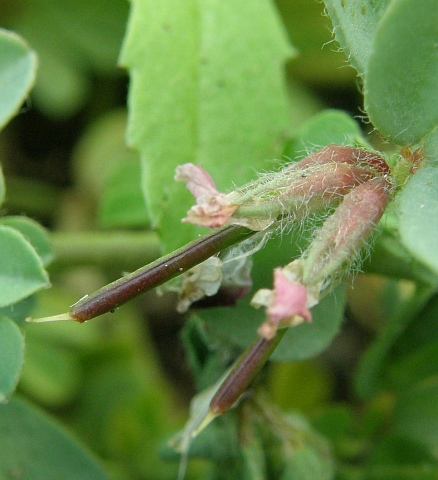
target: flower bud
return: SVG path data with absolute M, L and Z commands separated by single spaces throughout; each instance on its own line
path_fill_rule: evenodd
M 267 318 L 258 330 L 260 335 L 268 340 L 275 336 L 278 329 L 294 326 L 312 318 L 309 309 L 318 303 L 322 291 L 327 291 L 350 266 L 361 249 L 365 244 L 371 232 L 383 214 L 390 195 L 390 183 L 386 178 L 376 177 L 356 187 L 347 194 L 341 204 L 329 218 L 325 221 L 303 256 L 280 269 L 274 270 L 274 290 L 260 289 L 254 296 L 251 303 L 256 307 L 265 306 Z
M 330 145 L 296 163 L 289 165 L 279 172 L 266 175 L 233 192 L 226 194 L 219 192 L 209 174 L 200 167 L 192 164 L 186 164 L 177 168 L 175 179 L 186 183 L 187 187 L 196 198 L 197 204 L 190 209 L 184 221 L 212 228 L 230 224 L 243 226 L 256 231 L 264 230 L 277 221 L 286 218 L 292 221 L 299 220 L 308 214 L 317 212 L 325 208 L 335 206 L 347 192 L 356 186 L 381 173 L 387 173 L 387 165 L 380 156 L 355 148 Z
M 268 340 L 272 339 L 276 334 L 278 329 L 297 325 L 305 321 L 311 321 L 311 314 L 308 308 L 309 301 L 306 288 L 305 286 L 289 278 L 283 269 L 279 268 L 274 271 L 274 290 L 263 289 L 259 290 L 252 299 L 251 304 L 256 307 L 266 306 L 267 321 L 262 324 L 258 331 L 261 336 Z

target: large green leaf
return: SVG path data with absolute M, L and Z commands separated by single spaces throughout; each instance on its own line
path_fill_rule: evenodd
M 212 175 L 220 189 L 229 189 L 235 184 L 239 185 L 253 178 L 255 169 L 267 168 L 266 160 L 274 156 L 278 142 L 287 125 L 288 105 L 281 67 L 291 51 L 272 5 L 266 0 L 225 1 L 220 2 L 210 1 L 150 0 L 132 3 L 132 11 L 121 59 L 123 64 L 130 69 L 130 77 L 128 142 L 142 153 L 143 187 L 152 220 L 161 232 L 165 249 L 169 250 L 186 242 L 196 234 L 194 228 L 180 223 L 193 200 L 181 184 L 175 184 L 173 177 L 176 166 L 186 162 L 201 163 Z
M 33 84 L 35 78 L 37 63 L 36 55 L 19 36 L 0 28 L 0 129 L 16 114 L 29 92 Z
M 326 9 L 333 24 L 335 36 L 341 47 L 347 55 L 352 66 L 358 71 L 359 75 L 363 77 L 366 73 L 368 61 L 370 54 L 372 40 L 378 23 L 382 15 L 390 2 L 390 0 L 357 0 L 353 1 L 337 0 L 325 0 Z
M 27 297 L 38 290 L 49 286 L 48 276 L 44 269 L 40 258 L 30 243 L 25 239 L 23 235 L 16 230 L 10 227 L 0 225 L 0 243 L 1 247 L 0 266 L 0 307 L 8 306 L 21 300 Z
M 0 452 L 0 477 L 5 479 L 10 478 L 18 478 L 22 480 L 43 480 L 59 478 L 65 480 L 105 480 L 109 478 L 88 451 L 52 420 L 34 407 L 14 397 L 9 404 L 0 406 L 0 436 L 3 440 Z
M 399 227 L 401 238 L 403 243 L 414 257 L 420 261 L 438 275 L 438 167 L 431 165 L 423 168 L 418 171 L 409 182 L 400 195 L 399 204 Z
M 0 399 L 0 403 L 7 401 L 14 390 L 19 378 L 23 362 L 24 350 L 24 338 L 18 326 L 13 321 L 6 317 L 0 314 Z
M 384 15 L 378 26 L 375 37 L 371 45 L 371 52 L 365 79 L 365 107 L 371 121 L 383 135 L 396 144 L 407 145 L 418 143 L 438 124 L 438 11 L 436 0 L 393 0 Z

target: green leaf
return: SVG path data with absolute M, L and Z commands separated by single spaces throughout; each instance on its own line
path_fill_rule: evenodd
M 411 145 L 419 142 L 438 124 L 438 51 L 437 47 L 438 37 L 438 10 L 435 0 L 425 0 L 420 3 L 416 0 L 393 0 L 378 26 L 375 37 L 371 45 L 371 52 L 365 79 L 365 108 L 372 123 L 383 135 L 398 145 Z
M 397 344 L 398 340 L 408 327 L 418 316 L 430 299 L 434 293 L 434 287 L 420 283 L 414 289 L 401 291 L 401 289 L 391 293 L 386 291 L 383 299 L 377 299 L 376 301 L 381 303 L 386 320 L 377 337 L 368 349 L 362 356 L 357 369 L 355 381 L 356 393 L 362 398 L 369 398 L 379 393 L 384 387 L 382 380 L 384 369 L 384 365 L 388 358 L 391 351 Z
M 115 167 L 108 178 L 102 194 L 98 215 L 99 223 L 104 227 L 144 227 L 147 223 L 148 217 L 142 192 L 139 179 L 141 178 L 140 165 L 138 159 L 126 159 L 124 163 Z
M 387 373 L 392 385 L 399 389 L 405 388 L 416 384 L 417 382 L 438 374 L 438 341 L 424 346 L 413 352 L 409 352 L 398 362 L 390 366 Z
M 410 390 L 400 396 L 395 407 L 394 416 L 394 431 L 398 434 L 412 440 L 429 447 L 432 452 L 436 452 L 438 445 L 438 380 L 435 376 L 435 378 L 425 382 Z
M 54 9 L 52 2 L 45 0 L 31 1 L 27 0 L 20 3 L 20 9 L 16 9 L 10 22 L 13 30 L 18 32 L 26 38 L 38 54 L 40 68 L 33 93 L 33 97 L 39 108 L 51 116 L 64 117 L 76 113 L 89 98 L 92 91 L 92 79 L 90 73 L 97 72 L 103 74 L 120 75 L 120 70 L 116 68 L 117 58 L 121 45 L 129 7 L 125 0 L 114 0 L 96 1 L 80 0 L 73 2 L 62 2 Z
M 29 92 L 33 84 L 35 77 L 37 65 L 37 61 L 35 53 L 31 51 L 24 41 L 17 34 L 0 29 L 0 129 L 16 114 Z
M 402 242 L 412 255 L 414 257 L 438 275 L 438 167 L 432 166 L 426 166 L 418 171 L 408 183 L 399 197 L 399 229 Z
M 312 310 L 312 322 L 299 325 L 296 327 L 290 328 L 273 354 L 271 358 L 274 360 L 289 361 L 302 360 L 313 357 L 326 349 L 331 343 L 339 331 L 342 322 L 345 305 L 345 289 L 341 286 L 325 298 L 316 306 Z
M 9 404 L 0 406 L 0 437 L 8 440 L 3 442 L 0 452 L 0 477 L 5 478 L 19 478 L 23 480 L 44 480 L 58 478 L 65 480 L 87 479 L 92 480 L 107 480 L 108 477 L 89 452 L 52 420 L 33 406 L 14 397 Z
M 288 361 L 302 360 L 313 357 L 325 349 L 331 342 L 339 330 L 342 321 L 345 301 L 345 295 L 343 287 L 338 287 L 334 292 L 326 297 L 322 302 L 312 309 L 312 322 L 299 325 L 289 329 L 270 358 L 275 360 Z M 210 329 L 223 338 L 229 339 L 233 344 L 246 347 L 253 341 L 257 334 L 257 329 L 264 320 L 265 314 L 263 310 L 257 310 L 249 305 L 249 299 L 239 303 L 237 307 L 233 307 L 232 316 L 229 307 L 214 308 L 202 313 L 202 317 L 208 324 Z
M 24 352 L 24 338 L 18 326 L 10 319 L 0 314 L 0 398 L 0 403 L 7 401 L 10 396 L 13 392 L 15 388 L 19 378 L 23 362 Z
M 436 127 L 428 136 L 425 140 L 424 148 L 426 153 L 425 164 L 429 165 L 432 164 L 436 166 L 438 165 L 438 127 Z
M 0 206 L 2 205 L 5 199 L 5 185 L 3 172 L 0 166 Z
M 391 355 L 388 360 L 389 365 L 386 368 L 386 375 L 390 381 L 390 385 L 400 390 L 405 390 L 430 377 L 438 374 L 438 322 L 435 321 L 438 317 L 438 295 L 434 295 L 436 296 L 428 303 L 426 307 L 413 321 L 405 330 L 391 350 Z
M 81 376 L 80 360 L 76 352 L 67 348 L 63 345 L 58 345 L 36 335 L 33 335 L 26 327 L 26 351 L 25 362 L 20 381 L 20 390 L 30 395 L 35 399 L 47 405 L 54 406 L 58 406 L 66 403 L 73 398 L 78 389 Z
M 357 122 L 353 120 L 351 116 L 342 111 L 328 109 L 314 116 L 314 117 L 297 129 L 285 148 L 284 155 L 295 160 L 305 157 L 310 151 L 315 151 L 327 145 L 332 144 L 351 146 L 366 146 L 367 144 L 362 135 L 361 130 Z
M 132 2 L 132 12 L 122 53 L 121 62 L 130 69 L 130 77 L 128 142 L 142 153 L 143 189 L 152 221 L 161 232 L 165 250 L 170 250 L 185 243 L 192 238 L 197 230 L 180 222 L 194 201 L 181 184 L 176 184 L 173 179 L 175 167 L 186 162 L 201 163 L 211 174 L 220 190 L 245 183 L 253 178 L 255 169 L 267 168 L 266 160 L 275 156 L 277 144 L 288 123 L 288 104 L 282 69 L 284 61 L 292 53 L 272 5 L 266 0 L 207 2 L 169 0 L 157 1 Z
M 282 480 L 312 480 L 316 479 L 321 480 L 330 480 L 334 478 L 333 465 L 330 458 L 325 455 L 321 455 L 316 449 L 306 445 L 305 447 L 299 448 L 295 454 L 291 455 L 287 462 L 280 478 Z
M 335 36 L 341 47 L 347 55 L 351 64 L 358 72 L 362 77 L 366 74 L 368 61 L 371 51 L 372 40 L 378 23 L 381 17 L 391 0 L 380 0 L 377 2 L 373 0 L 348 1 L 342 0 L 325 0 L 326 9 L 333 24 Z
M 427 465 L 434 465 L 436 469 L 437 462 L 432 452 L 423 445 L 409 439 L 396 435 L 390 434 L 378 440 L 376 444 L 373 446 L 367 463 L 370 465 L 395 465 L 400 466 Z
M 46 231 L 42 226 L 32 219 L 21 216 L 9 216 L 7 217 L 0 218 L 0 225 L 8 226 L 13 228 L 20 232 L 27 241 L 31 244 L 42 261 L 43 265 L 48 265 L 53 257 L 52 247 Z
M 0 308 L 0 315 L 4 315 L 13 320 L 20 325 L 24 323 L 26 318 L 29 316 L 36 303 L 35 294 L 24 299 L 17 303 L 4 307 Z
M 345 405 L 335 404 L 330 404 L 323 409 L 319 409 L 313 417 L 312 422 L 313 427 L 336 447 L 341 442 L 348 438 L 353 430 L 353 426 L 355 421 L 352 409 L 351 407 Z
M 0 225 L 0 243 L 2 251 L 0 258 L 0 307 L 8 306 L 21 300 L 41 289 L 49 287 L 49 282 L 47 274 L 44 269 L 40 258 L 30 243 L 17 231 L 10 227 Z

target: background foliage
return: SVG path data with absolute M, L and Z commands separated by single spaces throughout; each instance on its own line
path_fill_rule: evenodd
M 24 324 L 25 317 L 58 314 L 85 294 L 195 237 L 200 231 L 179 222 L 192 200 L 181 184 L 173 183 L 174 166 L 189 161 L 202 163 L 223 191 L 328 143 L 370 145 L 384 154 L 403 187 L 411 165 L 407 159 L 421 146 L 424 165 L 402 189 L 384 217 L 376 246 L 364 269 L 317 308 L 314 322 L 289 331 L 255 385 L 255 400 L 215 421 L 193 442 L 187 478 L 310 479 L 432 479 L 438 476 L 438 383 L 438 247 L 437 11 L 434 1 L 395 0 L 325 1 L 330 19 L 323 15 L 324 5 L 306 0 L 202 1 L 67 0 L 56 4 L 45 0 L 5 0 L 0 13 L 0 65 L 0 143 L 2 215 L 0 222 L 0 431 L 0 477 L 30 479 L 63 478 L 176 479 L 179 457 L 165 442 L 184 425 L 192 395 L 213 383 L 252 337 L 263 316 L 243 300 L 234 308 L 205 308 L 185 317 L 175 314 L 175 298 L 149 293 L 114 313 L 86 324 Z M 306 243 L 300 232 L 291 232 L 270 241 L 254 258 L 254 288 L 270 286 L 273 267 L 289 262 Z M 332 28 L 342 49 L 331 41 Z M 363 122 L 363 106 L 372 123 Z

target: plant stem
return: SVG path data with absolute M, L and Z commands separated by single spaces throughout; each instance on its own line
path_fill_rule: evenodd
M 111 311 L 137 296 L 181 274 L 215 254 L 257 233 L 241 226 L 227 226 L 197 239 L 185 246 L 109 284 L 92 294 L 85 297 L 75 304 L 67 316 L 81 323 L 90 319 Z

